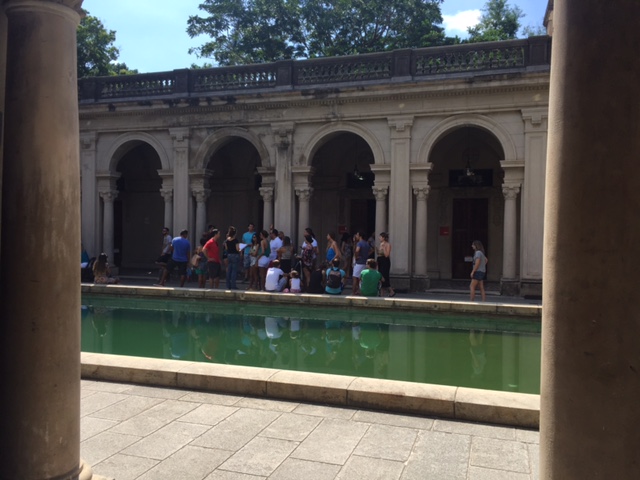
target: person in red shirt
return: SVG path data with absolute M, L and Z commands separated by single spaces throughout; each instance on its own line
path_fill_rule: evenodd
M 220 236 L 219 230 L 215 229 L 211 233 L 214 235 L 207 241 L 203 247 L 203 251 L 207 259 L 207 268 L 210 284 L 210 288 L 219 288 L 221 268 L 220 251 L 218 243 Z

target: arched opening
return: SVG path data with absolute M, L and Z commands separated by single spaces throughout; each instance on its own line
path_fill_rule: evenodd
M 212 174 L 208 182 L 210 193 L 207 203 L 207 224 L 213 224 L 224 232 L 229 225 L 235 225 L 240 232 L 249 222 L 253 222 L 258 229 L 262 224 L 263 210 L 262 201 L 259 191 L 262 179 L 258 172 L 261 162 L 259 153 L 253 144 L 244 138 L 231 137 L 224 143 L 211 155 L 206 167 Z
M 114 263 L 123 268 L 147 268 L 152 267 L 161 247 L 161 231 L 164 219 L 164 202 L 160 194 L 162 180 L 157 171 L 162 168 L 160 159 L 155 149 L 148 144 L 134 140 L 125 146 L 126 150 L 117 163 L 116 171 L 121 174 L 116 184 L 118 195 L 114 203 Z
M 310 221 L 312 226 L 323 238 L 329 232 L 334 232 L 339 235 L 345 232 L 353 233 L 359 229 L 370 234 L 375 230 L 375 201 L 372 191 L 375 178 L 370 166 L 374 161 L 373 151 L 363 138 L 353 133 L 337 132 L 327 137 L 322 145 L 317 150 L 312 159 L 314 170 L 312 181 L 313 193 L 310 208 Z
M 481 240 L 491 261 L 487 279 L 495 281 L 500 279 L 502 266 L 503 222 L 504 201 L 501 190 L 504 174 L 499 162 L 504 158 L 504 151 L 497 138 L 486 130 L 467 124 L 455 129 L 443 136 L 434 146 L 429 159 L 433 166 L 429 179 L 430 187 L 428 221 L 429 243 L 428 261 L 430 278 L 436 279 L 468 281 L 472 256 L 471 243 L 475 240 Z

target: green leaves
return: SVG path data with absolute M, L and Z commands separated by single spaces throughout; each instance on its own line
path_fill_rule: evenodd
M 187 31 L 190 36 L 206 35 L 212 38 L 201 46 L 189 51 L 201 57 L 212 58 L 220 65 L 228 65 L 271 62 L 283 59 L 307 58 L 376 52 L 402 48 L 416 48 L 451 43 L 444 36 L 440 6 L 442 0 L 205 0 L 199 7 L 205 15 L 189 17 Z
M 478 25 L 468 28 L 469 37 L 467 41 L 472 42 L 499 41 L 513 39 L 517 38 L 517 33 L 520 27 L 520 19 L 526 16 L 518 6 L 510 7 L 507 0 L 488 0 L 483 9 L 483 14 Z

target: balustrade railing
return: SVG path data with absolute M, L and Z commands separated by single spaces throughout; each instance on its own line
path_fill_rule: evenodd
M 186 69 L 154 73 L 121 76 L 84 78 L 79 80 L 79 99 L 84 103 L 142 99 L 151 97 L 170 98 L 198 97 L 208 93 L 235 92 L 248 90 L 321 86 L 325 84 L 356 83 L 413 80 L 439 75 L 490 73 L 512 69 L 523 69 L 550 65 L 551 37 L 541 36 L 520 40 L 467 44 L 430 48 L 397 50 L 389 52 L 294 61 L 289 60 L 263 64 L 190 70 Z

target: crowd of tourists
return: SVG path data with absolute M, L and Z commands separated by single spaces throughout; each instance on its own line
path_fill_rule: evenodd
M 220 279 L 224 277 L 226 290 L 236 290 L 239 282 L 248 283 L 247 290 L 292 293 L 323 293 L 339 295 L 350 281 L 353 295 L 376 296 L 395 296 L 395 292 L 389 283 L 391 246 L 388 234 L 383 231 L 379 237 L 379 244 L 376 248 L 374 237 L 359 231 L 354 235 L 343 233 L 339 241 L 335 233 L 331 232 L 326 235 L 326 248 L 321 253 L 318 240 L 311 227 L 305 228 L 302 243 L 298 249 L 293 245 L 291 238 L 272 226 L 267 230 L 258 231 L 253 223 L 249 223 L 246 232 L 240 235 L 232 225 L 224 233 L 212 224 L 200 237 L 197 247 L 192 251 L 187 230 L 183 230 L 178 237 L 172 237 L 168 228 L 164 227 L 161 253 L 156 262 L 161 268 L 157 285 L 163 287 L 176 269 L 181 287 L 188 281 L 197 282 L 199 288 L 220 288 Z

